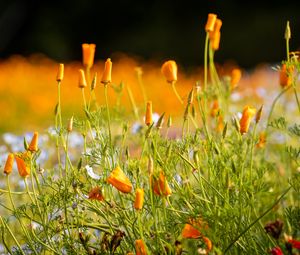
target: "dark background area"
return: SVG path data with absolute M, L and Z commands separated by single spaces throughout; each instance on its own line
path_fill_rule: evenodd
M 216 54 L 216 60 L 222 63 L 227 60 L 233 60 L 242 67 L 249 68 L 263 62 L 280 62 L 285 56 L 285 42 L 283 37 L 286 23 L 290 19 L 292 33 L 291 50 L 296 50 L 300 45 L 300 8 L 300 1 L 283 1 L 279 2 L 271 1 L 261 2 L 226 0 L 214 0 L 198 1 L 186 0 L 182 1 L 170 0 L 155 0 L 149 1 L 127 0 L 106 1 L 96 0 L 36 1 L 32 0 L 6 1 L 1 0 L 0 5 L 0 58 L 6 58 L 13 54 L 20 54 L 28 56 L 34 53 L 42 53 L 49 57 L 58 61 L 81 60 L 81 43 L 88 42 L 97 44 L 96 57 L 103 59 L 116 52 L 122 52 L 135 56 L 139 56 L 146 60 L 151 59 L 163 60 L 171 58 L 186 66 L 198 66 L 202 64 L 205 35 L 204 26 L 209 12 L 216 13 L 223 22 L 220 50 Z

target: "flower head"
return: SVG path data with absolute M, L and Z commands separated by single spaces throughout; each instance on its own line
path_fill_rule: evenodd
M 107 178 L 107 182 L 114 186 L 116 188 L 120 191 L 124 193 L 127 193 L 131 192 L 132 188 L 132 185 L 129 179 L 124 173 L 118 165 L 111 173 L 109 177 Z
M 78 84 L 79 88 L 83 88 L 87 87 L 87 84 L 84 71 L 83 69 L 79 69 L 79 82 Z
M 287 68 L 286 64 L 283 64 L 279 73 L 279 82 L 282 88 L 285 88 L 291 85 L 292 83 L 292 79 L 293 79 L 292 75 L 293 69 L 292 67 Z
M 22 153 L 15 154 L 15 158 L 17 165 L 18 171 L 21 177 L 28 177 L 30 174 L 30 164 L 31 156 L 32 156 L 30 151 L 26 151 Z
M 151 125 L 153 121 L 152 118 L 152 102 L 150 101 L 148 101 L 146 107 L 145 122 L 145 123 L 147 126 Z
M 136 240 L 135 243 L 136 255 L 145 255 L 147 254 L 146 247 L 143 241 L 144 240 L 138 239 L 140 240 Z
M 134 208 L 137 210 L 141 210 L 143 206 L 144 198 L 144 190 L 140 188 L 139 188 L 137 189 L 136 190 L 136 195 L 134 204 Z
M 231 77 L 230 86 L 231 90 L 232 90 L 237 87 L 238 84 L 241 78 L 242 74 L 241 70 L 237 68 L 234 68 L 231 72 Z
M 28 148 L 29 151 L 34 152 L 38 151 L 38 132 L 34 132 L 33 136 Z
M 174 60 L 170 60 L 165 62 L 164 63 L 161 68 L 161 71 L 162 73 L 165 77 L 167 81 L 168 82 L 170 83 L 178 81 L 177 80 L 177 65 L 175 61 Z
M 154 193 L 157 195 L 161 195 L 168 196 L 172 194 L 172 190 L 170 188 L 168 183 L 165 179 L 164 173 L 161 171 L 159 174 L 158 178 L 155 179 L 153 175 L 150 176 L 151 184 L 153 188 Z
M 217 17 L 217 15 L 212 13 L 209 13 L 208 16 L 207 21 L 205 27 L 205 31 L 208 32 L 212 32 L 214 29 L 215 24 Z
M 90 68 L 93 66 L 94 62 L 94 58 L 96 45 L 94 44 L 89 44 L 85 43 L 83 44 L 82 45 L 82 50 L 83 60 L 83 64 L 85 67 Z
M 101 188 L 97 186 L 97 187 L 92 188 L 90 192 L 89 193 L 88 198 L 92 200 L 94 200 L 103 201 L 104 199 L 103 192 Z
M 251 120 L 254 116 L 256 112 L 256 109 L 252 107 L 246 105 L 243 111 L 242 116 L 240 120 L 240 133 L 242 134 L 247 133 L 250 125 Z
M 56 79 L 57 82 L 61 82 L 63 80 L 64 74 L 64 64 L 60 63 L 59 66 L 57 74 Z
M 9 175 L 12 171 L 14 160 L 14 154 L 10 153 L 7 158 L 4 168 L 4 173 L 7 175 Z
M 105 63 L 104 70 L 101 81 L 101 83 L 106 84 L 110 83 L 111 81 L 112 64 L 112 63 L 110 58 L 108 58 Z

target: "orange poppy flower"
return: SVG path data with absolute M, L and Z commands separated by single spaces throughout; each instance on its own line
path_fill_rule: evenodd
M 255 114 L 256 113 L 256 109 L 252 107 L 246 105 L 243 111 L 242 118 L 240 120 L 240 133 L 242 134 L 247 133 L 250 125 L 251 120 Z
M 8 175 L 12 172 L 13 165 L 14 159 L 14 154 L 10 153 L 7 158 L 4 168 L 4 173 Z
M 31 152 L 29 151 L 25 151 L 27 152 L 15 154 L 15 158 L 17 165 L 18 171 L 21 177 L 28 177 L 30 174 L 30 166 Z
M 212 50 L 217 51 L 219 49 L 220 41 L 221 34 L 222 33 L 219 32 L 215 33 L 215 34 L 210 43 Z
M 146 255 L 147 253 L 145 245 L 143 241 L 144 240 L 138 239 L 140 240 L 136 240 L 135 243 L 136 255 Z
M 152 174 L 150 178 L 151 182 L 152 186 L 153 186 L 153 190 L 156 195 L 161 195 L 168 196 L 172 194 L 172 192 L 171 188 L 170 188 L 168 183 L 165 179 L 165 177 L 162 171 L 159 174 L 159 175 L 158 179 L 154 179 L 153 181 L 153 176 Z
M 218 132 L 222 132 L 224 128 L 224 123 L 223 116 L 221 115 L 219 115 L 217 120 L 217 124 L 216 131 Z
M 207 22 L 205 26 L 205 31 L 208 32 L 212 32 L 214 29 L 215 24 L 217 17 L 217 15 L 215 14 L 209 13 L 208 15 Z
M 231 79 L 230 86 L 231 90 L 232 90 L 237 87 L 238 84 L 241 78 L 242 74 L 241 70 L 237 68 L 234 68 L 231 72 Z
M 64 74 L 64 64 L 60 63 L 59 66 L 59 68 L 57 74 L 56 80 L 57 82 L 61 82 L 63 80 Z
M 89 193 L 88 198 L 92 200 L 94 200 L 103 201 L 104 199 L 103 193 L 101 188 L 97 186 L 97 187 L 92 188 L 90 192 Z
M 88 68 L 91 68 L 93 66 L 94 62 L 94 58 L 96 45 L 94 44 L 89 44 L 86 43 L 82 44 L 83 64 L 84 66 Z
M 150 101 L 148 101 L 146 107 L 145 122 L 145 123 L 147 126 L 151 125 L 153 121 L 152 118 L 152 102 Z
M 78 84 L 79 88 L 83 88 L 87 87 L 87 84 L 84 71 L 85 70 L 79 69 L 79 82 Z
M 107 178 L 107 182 L 114 186 L 116 188 L 120 191 L 124 193 L 127 193 L 131 192 L 132 188 L 132 185 L 129 179 L 124 173 L 118 165 L 111 173 L 109 177 Z
M 290 86 L 292 83 L 293 78 L 292 76 L 293 68 L 291 67 L 287 68 L 286 64 L 283 64 L 279 73 L 279 81 L 282 88 L 284 88 Z
M 222 25 L 222 21 L 220 19 L 216 19 L 214 26 L 214 28 L 212 32 L 209 32 L 209 39 L 212 40 L 213 40 L 217 33 L 220 33 L 220 30 Z
M 212 243 L 210 239 L 204 236 L 202 238 L 204 242 L 206 245 L 206 252 L 209 253 L 212 249 Z
M 198 229 L 194 227 L 190 224 L 185 224 L 185 225 L 182 231 L 182 237 L 185 238 L 192 239 L 196 239 L 200 237 L 201 237 L 201 233 Z
M 104 71 L 102 77 L 101 83 L 106 84 L 110 83 L 111 81 L 112 64 L 112 63 L 110 58 L 108 58 L 105 63 Z
M 136 191 L 136 195 L 134 204 L 134 208 L 137 210 L 141 210 L 143 206 L 144 198 L 144 190 L 140 188 L 139 187 Z
M 264 148 L 266 143 L 266 135 L 263 131 L 262 133 L 260 133 L 259 137 L 259 141 L 256 145 L 256 148 Z
M 170 60 L 165 62 L 164 63 L 161 68 L 161 71 L 162 73 L 165 77 L 167 81 L 167 82 L 171 83 L 177 81 L 177 65 L 175 61 L 174 60 Z
M 220 110 L 218 100 L 214 100 L 213 103 L 212 108 L 210 113 L 211 117 L 216 117 Z
M 29 151 L 34 152 L 38 151 L 38 132 L 34 132 L 33 136 L 28 148 Z

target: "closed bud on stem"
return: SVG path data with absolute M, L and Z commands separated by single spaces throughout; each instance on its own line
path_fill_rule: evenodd
M 217 32 L 213 38 L 210 43 L 212 50 L 217 51 L 219 49 L 220 41 L 221 34 L 219 31 L 218 34 Z
M 69 133 L 72 132 L 73 128 L 73 118 L 74 120 L 73 116 L 72 116 L 69 121 L 68 123 L 67 130 Z
M 146 247 L 143 241 L 144 240 L 138 239 L 140 240 L 136 240 L 135 243 L 136 255 L 147 255 Z
M 25 161 L 22 157 L 24 156 L 15 155 L 15 159 L 17 164 L 18 171 L 20 176 L 25 178 L 29 176 L 30 174 L 30 168 L 27 163 L 28 159 Z
M 212 32 L 214 29 L 215 24 L 217 17 L 217 15 L 212 13 L 209 13 L 208 16 L 207 21 L 205 27 L 205 31 L 208 32 Z
M 242 76 L 242 73 L 240 69 L 236 68 L 232 70 L 231 75 L 230 86 L 231 90 L 232 90 L 237 87 L 238 84 Z
M 163 113 L 160 117 L 158 121 L 157 122 L 156 127 L 157 129 L 161 129 L 163 124 L 164 117 L 165 113 Z
M 102 77 L 101 82 L 102 83 L 105 85 L 106 85 L 111 82 L 111 77 L 112 67 L 112 63 L 110 58 L 108 58 L 105 63 L 104 69 Z
M 4 173 L 7 175 L 9 175 L 12 171 L 14 159 L 14 154 L 10 153 L 7 158 L 4 168 Z
M 262 115 L 263 105 L 261 105 L 261 106 L 256 114 L 255 119 L 255 120 L 257 124 L 260 120 Z
M 284 36 L 286 40 L 290 40 L 291 38 L 291 31 L 289 23 L 289 21 L 287 21 L 285 32 L 285 35 Z
M 96 88 L 97 82 L 97 73 L 95 73 L 94 77 L 91 84 L 91 91 L 92 91 Z
M 148 101 L 146 107 L 145 122 L 145 123 L 147 126 L 151 125 L 153 121 L 152 118 L 152 102 L 150 101 Z
M 38 132 L 34 132 L 33 136 L 28 148 L 29 151 L 34 152 L 38 151 Z
M 286 64 L 282 64 L 282 66 L 279 72 L 279 81 L 282 88 L 285 88 L 291 85 L 292 85 L 293 77 L 293 66 L 291 66 L 287 68 L 287 66 Z
M 61 82 L 63 80 L 64 76 L 64 64 L 60 63 L 59 66 L 57 74 L 56 79 L 57 82 Z
M 242 134 L 247 133 L 250 125 L 251 120 L 255 114 L 256 113 L 256 109 L 250 106 L 245 106 L 243 111 L 242 118 L 240 120 L 240 133 Z
M 85 67 L 90 68 L 93 66 L 94 62 L 94 58 L 96 45 L 94 44 L 89 44 L 85 43 L 83 44 L 82 45 L 82 50 L 83 60 L 83 64 Z
M 83 88 L 82 89 L 86 87 L 87 85 L 87 84 L 85 76 L 84 71 L 83 69 L 79 69 L 79 82 L 78 84 L 79 88 Z
M 165 77 L 168 83 L 173 83 L 177 81 L 177 65 L 175 61 L 174 60 L 170 60 L 165 62 L 164 63 L 161 68 L 161 71 L 162 73 Z
M 134 204 L 134 208 L 137 210 L 141 210 L 143 206 L 144 198 L 144 190 L 140 188 L 139 188 L 137 189 L 136 190 L 136 195 Z
M 238 120 L 237 120 L 236 116 L 233 116 L 232 119 L 232 123 L 238 133 L 240 130 L 240 125 Z
M 213 40 L 217 33 L 220 33 L 220 30 L 222 26 L 222 21 L 220 19 L 216 19 L 213 31 L 211 32 L 209 32 L 209 39 L 212 40 Z

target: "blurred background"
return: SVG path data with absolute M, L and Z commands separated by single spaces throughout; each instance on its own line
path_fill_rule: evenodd
M 286 21 L 290 19 L 292 34 L 291 49 L 297 49 L 300 45 L 300 23 L 299 12 L 300 2 L 296 0 L 284 1 L 264 1 L 212 0 L 201 1 L 187 0 L 183 1 L 173 0 L 153 0 L 149 1 L 133 0 L 64 0 L 41 1 L 35 0 L 1 0 L 0 5 L 0 58 L 6 58 L 13 54 L 21 54 L 25 56 L 39 52 L 57 61 L 81 60 L 80 44 L 84 42 L 92 42 L 97 44 L 96 58 L 105 58 L 116 52 L 124 52 L 131 55 L 138 56 L 146 60 L 151 59 L 163 60 L 169 58 L 173 58 L 186 67 L 202 65 L 203 49 L 205 35 L 203 29 L 209 12 L 216 13 L 223 21 L 221 44 L 220 50 L 215 58 L 222 63 L 226 60 L 235 60 L 241 67 L 250 68 L 262 62 L 279 62 L 285 55 L 285 45 L 283 37 Z
M 109 90 L 111 108 L 119 103 L 129 113 L 133 113 L 127 90 L 131 89 L 135 101 L 139 108 L 141 120 L 144 113 L 144 102 L 135 69 L 138 66 L 142 67 L 144 84 L 148 99 L 153 101 L 154 112 L 182 116 L 181 108 L 160 71 L 161 64 L 166 60 L 173 59 L 179 64 L 179 71 L 177 89 L 184 100 L 196 81 L 202 81 L 205 33 L 204 28 L 208 13 L 216 13 L 222 21 L 220 49 L 215 54 L 218 71 L 221 77 L 230 75 L 232 68 L 237 67 L 242 69 L 243 75 L 238 87 L 231 96 L 238 106 L 233 112 L 240 111 L 247 101 L 258 108 L 261 103 L 268 105 L 281 89 L 278 83 L 278 73 L 271 68 L 279 64 L 286 56 L 284 33 L 287 20 L 291 22 L 292 38 L 289 45 L 292 52 L 300 48 L 300 22 L 299 13 L 300 1 L 267 1 L 207 0 L 203 1 L 153 0 L 143 1 L 139 0 L 64 0 L 41 1 L 35 0 L 0 0 L 0 105 L 1 111 L 0 133 L 9 131 L 18 132 L 47 128 L 53 124 L 55 106 L 57 102 L 57 90 L 55 78 L 59 61 L 65 64 L 65 78 L 62 84 L 62 111 L 65 123 L 73 115 L 83 114 L 80 90 L 77 89 L 78 77 L 78 69 L 82 67 L 81 43 L 96 43 L 95 64 L 91 71 L 93 75 L 96 71 L 101 78 L 105 59 L 111 56 L 113 63 L 113 83 Z M 99 105 L 103 103 L 103 87 L 99 82 L 96 92 Z M 122 81 L 125 85 L 120 96 L 117 88 Z M 254 97 L 259 98 L 257 102 L 252 101 Z

